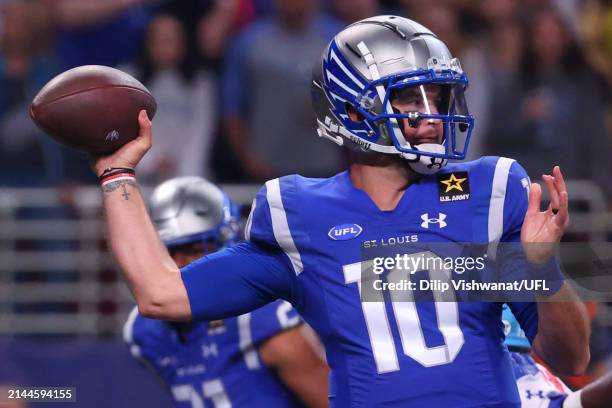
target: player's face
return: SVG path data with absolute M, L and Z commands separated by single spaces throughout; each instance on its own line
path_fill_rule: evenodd
M 170 250 L 170 254 L 173 259 L 179 268 L 181 268 L 195 261 L 200 258 L 217 250 L 217 245 L 211 241 L 209 242 L 199 242 L 177 246 Z
M 401 113 L 417 112 L 431 114 L 438 114 L 441 106 L 445 98 L 443 94 L 444 90 L 441 86 L 428 84 L 395 90 L 391 98 L 391 104 L 393 108 Z M 407 118 L 401 118 L 403 133 L 407 141 L 414 145 L 418 145 L 424 143 L 441 143 L 443 132 L 442 121 L 438 119 L 424 119 L 411 125 Z

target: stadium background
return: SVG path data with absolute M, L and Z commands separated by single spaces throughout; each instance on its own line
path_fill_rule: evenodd
M 612 2 L 605 0 L 386 0 L 0 0 L 0 384 L 28 386 L 77 386 L 78 407 L 169 407 L 170 401 L 154 378 L 133 360 L 121 340 L 121 327 L 133 303 L 104 244 L 99 193 L 85 155 L 63 148 L 37 130 L 28 117 L 28 105 L 38 90 L 57 73 L 80 64 L 114 65 L 135 75 L 151 89 L 159 103 L 153 151 L 138 173 L 146 196 L 155 183 L 177 175 L 202 175 L 222 183 L 230 195 L 247 208 L 262 180 L 295 171 L 314 176 L 331 175 L 345 164 L 341 150 L 316 137 L 309 99 L 309 75 L 314 56 L 340 27 L 371 15 L 389 13 L 416 19 L 435 31 L 461 60 L 471 82 L 467 100 L 478 121 L 469 156 L 485 154 L 507 155 L 524 164 L 534 180 L 552 164 L 561 164 L 568 178 L 573 211 L 569 237 L 581 241 L 612 241 L 612 141 Z M 605 303 L 589 303 L 594 329 L 590 375 L 568 381 L 578 386 L 609 370 L 612 353 L 612 307 Z

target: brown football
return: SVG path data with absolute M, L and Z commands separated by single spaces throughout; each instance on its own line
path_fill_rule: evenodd
M 30 108 L 30 115 L 36 124 L 60 143 L 89 153 L 100 154 L 109 154 L 137 136 L 138 132 L 138 112 L 144 108 L 151 120 L 156 113 L 156 101 L 146 87 L 133 77 L 119 70 L 104 66 L 90 65 L 75 68 L 58 75 L 46 84 L 35 97 Z

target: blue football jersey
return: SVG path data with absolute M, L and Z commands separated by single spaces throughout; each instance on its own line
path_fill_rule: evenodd
M 176 407 L 186 408 L 275 407 L 298 407 L 302 406 L 293 394 L 289 392 L 274 373 L 264 365 L 258 353 L 258 347 L 268 339 L 287 329 L 301 324 L 301 319 L 293 307 L 285 301 L 278 301 L 234 318 L 190 324 L 173 323 L 145 318 L 138 314 L 137 307 L 132 311 L 124 328 L 124 339 L 128 343 L 132 355 L 154 371 L 171 392 Z
M 439 174 L 424 177 L 409 186 L 394 211 L 381 211 L 365 192 L 353 187 L 348 171 L 327 179 L 309 179 L 294 175 L 268 181 L 256 197 L 246 227 L 247 242 L 206 257 L 183 269 L 182 274 L 195 320 L 246 311 L 279 297 L 289 300 L 323 340 L 330 369 L 330 405 L 336 407 L 518 407 L 520 402 L 504 339 L 500 302 L 413 302 L 402 299 L 362 302 L 360 297 L 361 271 L 365 247 L 390 245 L 394 243 L 484 243 L 492 247 L 502 242 L 520 242 L 520 231 L 527 206 L 529 179 L 523 168 L 512 159 L 486 157 L 473 162 L 450 164 Z M 534 303 L 508 303 L 531 341 L 537 332 L 537 309 Z M 221 302 L 212 288 L 232 287 L 232 303 Z
M 511 352 L 511 358 L 513 370 L 515 375 L 521 401 L 521 408 L 561 408 L 568 395 L 572 393 L 570 389 L 558 378 L 552 374 L 544 367 L 536 363 L 534 359 L 527 353 Z

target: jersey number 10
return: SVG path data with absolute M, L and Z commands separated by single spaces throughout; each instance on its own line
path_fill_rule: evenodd
M 395 290 L 390 292 L 393 311 L 401 341 L 404 354 L 426 367 L 448 364 L 452 362 L 458 354 L 464 343 L 464 337 L 459 324 L 459 314 L 454 292 L 450 290 L 444 293 L 433 291 L 438 327 L 445 343 L 431 348 L 426 345 L 417 310 L 411 291 L 401 291 Z M 380 298 L 361 303 L 363 312 L 378 373 L 385 373 L 400 370 L 395 344 L 389 323 L 382 291 L 369 291 Z M 350 264 L 342 266 L 346 284 L 357 283 L 360 295 L 362 292 L 362 267 L 365 272 L 371 273 L 373 260 Z M 451 271 L 446 269 L 428 269 L 429 278 L 449 282 Z M 388 282 L 399 282 L 406 278 L 407 270 L 394 269 L 390 271 L 387 277 Z M 410 256 L 440 260 L 437 256 L 430 252 L 419 252 Z M 435 265 L 441 265 L 443 262 L 431 262 Z

